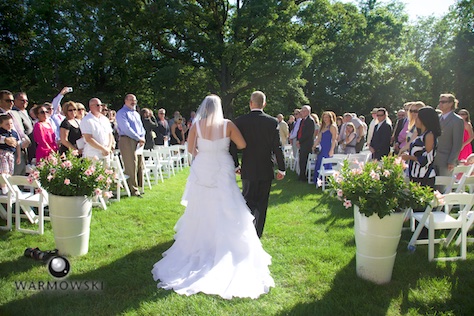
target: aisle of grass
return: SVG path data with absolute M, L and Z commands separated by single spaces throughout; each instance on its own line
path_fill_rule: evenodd
M 53 281 L 43 264 L 22 256 L 25 247 L 55 248 L 50 223 L 46 224 L 45 234 L 41 236 L 23 234 L 15 231 L 0 233 L 0 315 L 114 315 L 118 314 L 139 315 L 392 315 L 410 314 L 465 315 L 474 313 L 472 266 L 474 247 L 468 247 L 468 260 L 462 262 L 432 263 L 427 262 L 426 247 L 420 246 L 413 255 L 405 250 L 411 233 L 404 231 L 400 244 L 391 284 L 380 286 L 361 280 L 355 275 L 355 250 L 352 211 L 346 210 L 311 185 L 296 181 L 296 177 L 290 172 L 284 180 L 273 184 L 269 212 L 262 242 L 265 249 L 274 257 L 271 269 L 277 287 L 257 300 L 243 299 L 224 300 L 218 297 L 199 294 L 188 297 L 156 288 L 150 272 L 153 265 L 173 242 L 173 226 L 185 209 L 179 203 L 188 172 L 186 170 L 147 191 L 143 199 L 125 198 L 119 203 L 112 203 L 107 210 L 94 209 L 92 221 L 89 253 L 84 257 L 69 258 L 73 269 L 67 281 L 100 281 L 104 289 L 98 292 L 76 291 L 17 291 L 14 281 Z

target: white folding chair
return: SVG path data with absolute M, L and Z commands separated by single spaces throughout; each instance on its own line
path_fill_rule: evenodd
M 0 174 L 0 185 L 5 186 L 8 192 L 5 194 L 0 195 L 0 214 L 6 221 L 6 226 L 0 226 L 0 230 L 12 230 L 12 220 L 13 216 L 12 213 L 13 205 L 15 202 L 16 196 L 10 184 L 6 179 L 7 175 L 5 174 Z M 6 210 L 3 206 L 4 203 L 6 206 Z
M 168 179 L 169 177 L 170 179 L 171 175 L 175 175 L 174 166 L 174 162 L 171 157 L 171 153 L 170 152 L 169 147 L 163 146 L 155 146 L 153 150 L 157 152 L 158 154 L 159 159 L 160 163 L 163 167 L 163 169 L 167 171 L 168 175 Z
M 292 145 L 285 145 L 282 147 L 283 151 L 284 159 L 285 163 L 285 167 L 288 168 L 292 169 L 294 165 L 294 158 Z
M 419 223 L 413 234 L 408 246 L 408 250 L 413 250 L 416 244 L 428 244 L 428 260 L 431 261 L 435 260 L 442 261 L 465 260 L 467 249 L 467 229 L 468 225 L 467 218 L 467 214 L 471 209 L 474 203 L 474 195 L 463 193 L 449 193 L 444 196 L 444 206 L 440 209 L 433 210 L 431 205 L 426 208 L 424 212 L 419 212 L 413 213 L 412 218 Z M 460 255 L 452 257 L 435 257 L 434 245 L 437 244 L 448 246 L 455 236 L 460 230 Z M 436 238 L 435 233 L 436 230 L 448 230 L 449 234 L 444 238 Z M 428 229 L 428 239 L 418 239 L 423 226 Z M 454 205 L 459 207 L 459 213 L 457 217 L 453 216 L 450 212 Z
M 111 160 L 110 164 L 111 168 L 115 171 L 116 175 L 115 181 L 116 189 L 116 194 L 115 200 L 120 201 L 121 196 L 122 192 L 122 188 L 124 189 L 127 196 L 130 198 L 131 194 L 127 181 L 128 175 L 125 175 L 119 158 L 116 154 Z
M 157 151 L 153 150 L 144 150 L 143 155 L 144 167 L 146 168 L 148 172 L 152 174 L 154 179 L 155 184 L 157 184 L 160 179 L 162 183 L 164 182 L 163 177 L 162 170 L 162 166 L 160 162 L 159 154 Z
M 190 166 L 190 163 L 192 159 L 192 155 L 188 152 L 188 147 L 186 142 L 184 145 L 175 145 L 179 148 L 181 152 L 181 156 L 183 160 L 183 166 L 187 167 Z
M 169 150 L 171 157 L 171 159 L 178 170 L 183 170 L 183 165 L 181 151 L 181 145 L 171 145 L 173 146 L 169 146 Z
M 337 158 L 331 157 L 329 158 L 322 158 L 321 165 L 319 171 L 319 179 L 321 180 L 322 184 L 322 190 L 325 191 L 326 181 L 327 178 L 333 176 L 335 172 L 339 170 L 344 159 L 340 158 Z M 325 165 L 329 165 L 327 164 L 331 165 L 332 169 L 326 169 Z
M 311 153 L 308 155 L 306 167 L 306 171 L 308 182 L 309 184 L 313 183 L 313 174 L 315 166 L 316 161 L 317 159 L 317 155 L 312 153 Z
M 350 154 L 348 158 L 351 161 L 357 161 L 360 163 L 365 163 L 369 161 L 370 157 L 370 155 L 366 153 L 361 152 L 361 153 L 354 154 Z
M 48 204 L 48 195 L 37 180 L 29 181 L 28 177 L 16 175 L 4 178 L 10 185 L 16 196 L 15 201 L 15 214 L 16 230 L 27 233 L 44 234 L 44 220 L 49 220 L 49 216 L 44 216 L 44 209 Z M 38 224 L 38 229 L 34 230 L 21 228 L 21 212 L 23 212 L 32 224 Z M 19 188 L 21 186 L 29 189 L 32 191 L 24 191 Z M 38 214 L 35 213 L 35 209 L 37 209 Z
M 463 192 L 464 190 L 464 185 L 467 178 L 471 176 L 471 175 L 474 171 L 474 165 L 459 165 L 455 167 L 454 167 L 452 175 L 453 173 L 454 182 L 453 180 L 452 190 L 456 192 Z

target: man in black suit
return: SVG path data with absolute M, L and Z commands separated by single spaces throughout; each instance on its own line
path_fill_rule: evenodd
M 311 111 L 311 108 L 308 104 L 302 107 L 300 114 L 302 118 L 299 126 L 299 130 L 297 136 L 297 147 L 299 147 L 299 163 L 300 169 L 299 180 L 303 181 L 307 181 L 307 171 L 306 169 L 308 156 L 312 151 L 312 147 L 314 143 L 314 138 L 315 126 L 314 121 L 310 115 Z
M 231 143 L 230 151 L 233 157 L 237 173 L 240 172 L 242 180 L 242 193 L 251 212 L 255 218 L 254 222 L 259 239 L 262 235 L 265 222 L 269 196 L 272 181 L 275 176 L 272 156 L 275 155 L 279 170 L 276 176 L 277 180 L 283 179 L 285 174 L 285 167 L 283 153 L 281 147 L 278 129 L 278 121 L 274 118 L 264 113 L 263 110 L 266 105 L 266 97 L 264 93 L 260 91 L 256 91 L 252 93 L 250 100 L 250 108 L 251 112 L 236 119 L 235 123 L 242 134 L 247 144 L 242 154 L 242 163 L 240 168 L 235 144 Z
M 376 126 L 374 132 L 369 149 L 372 153 L 372 159 L 380 160 L 383 156 L 387 156 L 390 152 L 390 144 L 392 132 L 392 126 L 386 122 L 387 114 L 387 110 L 384 108 L 379 108 L 377 112 L 377 117 L 379 122 Z

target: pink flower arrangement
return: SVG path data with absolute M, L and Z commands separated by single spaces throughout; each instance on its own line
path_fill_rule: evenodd
M 86 158 L 79 157 L 77 151 L 70 151 L 64 154 L 53 153 L 45 159 L 40 162 L 29 176 L 30 181 L 39 180 L 43 188 L 49 193 L 62 196 L 89 196 L 101 194 L 105 196 L 112 196 L 108 190 L 113 181 L 115 175 L 114 171 L 103 166 L 102 162 L 98 160 L 93 160 Z
M 418 209 L 425 208 L 429 203 L 434 203 L 442 197 L 438 192 L 434 192 L 431 188 L 422 186 L 417 183 L 411 182 L 406 178 L 404 171 L 407 167 L 406 163 L 399 158 L 391 157 L 385 157 L 380 161 L 371 161 L 364 164 L 360 164 L 355 168 L 351 168 L 349 161 L 345 161 L 340 171 L 330 178 L 329 182 L 329 186 L 332 190 L 327 191 L 331 194 L 335 193 L 337 198 L 342 202 L 345 208 L 350 208 L 354 204 L 359 206 L 359 211 L 367 216 L 369 216 L 375 213 L 381 218 L 394 212 L 401 211 L 408 208 Z

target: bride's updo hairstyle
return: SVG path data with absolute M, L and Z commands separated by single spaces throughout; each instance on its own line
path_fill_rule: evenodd
M 193 124 L 198 123 L 201 131 L 201 134 L 203 138 L 212 140 L 219 139 L 224 137 L 223 132 L 223 126 L 224 120 L 222 106 L 220 97 L 216 95 L 212 94 L 205 97 L 198 109 L 194 120 Z

